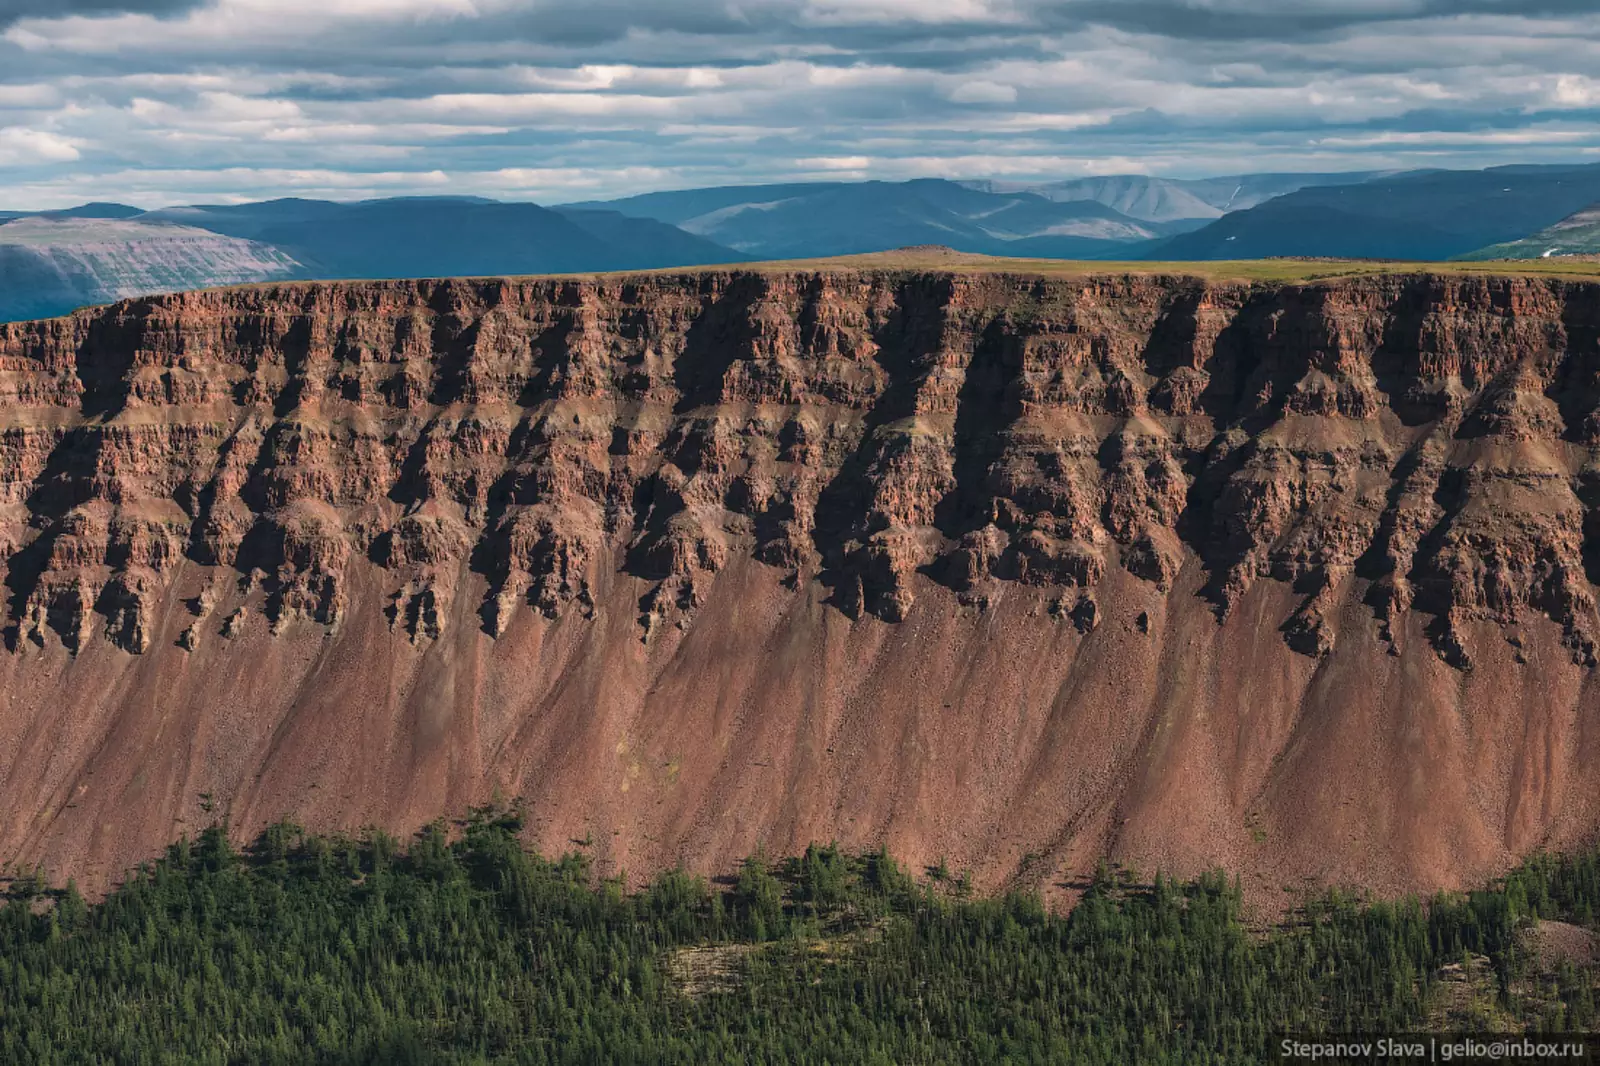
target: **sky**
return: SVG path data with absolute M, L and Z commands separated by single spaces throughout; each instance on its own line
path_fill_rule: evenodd
M 1042 181 L 1121 172 L 1192 178 L 1245 172 L 1470 167 L 1526 162 L 1600 162 L 1600 3 L 1595 0 L 0 0 L 0 208 L 41 209 L 106 199 L 148 207 L 298 195 L 342 200 L 395 195 L 473 194 L 551 204 L 664 189 L 777 181 L 936 177 Z

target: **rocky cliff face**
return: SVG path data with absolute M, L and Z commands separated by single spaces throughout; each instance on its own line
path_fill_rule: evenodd
M 320 826 L 413 825 L 497 795 L 528 797 L 545 848 L 586 840 L 604 862 L 636 872 L 679 859 L 709 869 L 750 851 L 833 837 L 969 867 L 986 882 L 1062 883 L 1106 853 L 1145 868 L 1242 867 L 1268 894 L 1309 879 L 1395 888 L 1455 884 L 1598 829 L 1595 571 L 1600 520 L 1600 286 L 1536 279 L 1393 276 L 1300 286 L 1221 284 L 1175 277 L 1064 278 L 839 270 L 565 280 L 284 285 L 151 299 L 0 329 L 0 557 L 9 596 L 0 711 L 0 853 L 102 881 L 221 805 L 242 832 L 286 814 Z

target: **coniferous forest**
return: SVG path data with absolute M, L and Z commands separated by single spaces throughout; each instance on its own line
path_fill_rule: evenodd
M 1267 1060 L 1274 1033 L 1404 1031 L 1437 1024 L 1441 992 L 1455 988 L 1451 1025 L 1577 1031 L 1596 1023 L 1594 973 L 1582 962 L 1541 963 L 1527 934 L 1541 918 L 1592 927 L 1600 904 L 1600 853 L 1533 859 L 1488 890 L 1424 901 L 1368 902 L 1333 893 L 1311 901 L 1271 929 L 1247 922 L 1237 887 L 1221 875 L 1143 883 L 1102 870 L 1070 913 L 1051 913 L 1030 893 L 978 899 L 943 869 L 910 874 L 885 854 L 853 855 L 825 846 L 779 862 L 751 857 L 726 886 L 670 871 L 637 893 L 596 875 L 581 852 L 553 862 L 523 849 L 518 813 L 496 809 L 426 828 L 405 849 L 387 835 L 319 836 L 276 825 L 241 853 L 216 826 L 135 872 L 103 902 L 88 906 L 73 885 L 50 889 L 36 876 L 15 877 L 0 915 L 0 1062 L 11 1064 L 230 1064 L 865 1063 L 1235 1063 Z

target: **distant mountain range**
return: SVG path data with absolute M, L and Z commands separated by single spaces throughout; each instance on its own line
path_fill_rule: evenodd
M 94 202 L 67 209 L 35 212 L 0 211 L 0 223 L 23 218 L 39 218 L 52 220 L 69 219 L 126 219 L 136 217 L 145 213 L 139 208 L 113 203 Z
M 529 203 L 510 203 L 468 198 L 400 198 L 349 204 L 292 199 L 242 205 L 169 208 L 141 217 L 180 223 L 275 246 L 302 263 L 310 276 L 337 278 L 379 278 L 585 272 L 733 262 L 746 256 L 673 226 L 602 210 L 553 210 Z
M 1059 202 L 1096 201 L 1135 219 L 1151 222 L 1172 222 L 1216 219 L 1229 212 L 1245 210 L 1267 200 L 1311 186 L 1349 184 L 1380 176 L 1378 172 L 1346 172 L 1342 173 L 1270 174 L 1247 174 L 1205 179 L 1171 179 L 1137 175 L 1090 177 L 1040 184 L 981 181 L 963 182 L 970 188 L 1001 194 L 1029 193 Z
M 1303 188 L 1224 217 L 1203 228 L 1140 250 L 1144 258 L 1183 260 L 1249 259 L 1276 256 L 1321 256 L 1442 261 L 1535 233 L 1600 200 L 1600 166 L 1511 166 L 1478 171 L 1425 171 L 1383 176 L 1352 184 Z
M 117 205 L 91 205 L 69 211 L 12 216 L 0 226 L 0 321 L 60 314 L 83 305 L 163 291 L 290 278 L 383 278 L 584 272 L 711 264 L 750 258 L 673 226 L 603 210 L 551 210 L 537 205 L 466 198 L 407 198 L 353 203 L 284 199 L 248 204 L 177 207 L 148 212 Z
M 161 291 L 284 278 L 381 278 L 593 272 L 834 256 L 916 245 L 944 245 L 965 252 L 1028 258 L 1212 260 L 1310 256 L 1430 260 L 1600 253 L 1600 165 L 1499 167 L 1490 170 L 1237 175 L 1196 181 L 1123 175 L 1031 184 L 980 181 L 828 182 L 694 189 L 551 207 L 467 197 L 401 198 L 348 203 L 290 198 L 236 205 L 195 205 L 150 211 L 108 202 L 49 212 L 0 211 L 0 320 L 55 315 L 82 305 Z
M 601 207 L 670 224 L 756 258 L 778 260 L 863 253 L 921 244 L 944 244 L 962 251 L 999 255 L 1069 258 L 1107 258 L 1126 253 L 1130 246 L 1194 228 L 1199 220 L 1140 220 L 1089 197 L 1055 200 L 1031 191 L 993 192 L 969 184 L 927 178 L 906 182 L 823 183 L 718 188 L 648 194 L 602 204 L 573 205 L 586 208 Z

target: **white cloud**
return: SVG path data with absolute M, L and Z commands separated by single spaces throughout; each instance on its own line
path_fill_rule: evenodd
M 1565 107 L 1590 107 L 1600 104 L 1600 80 L 1579 75 L 1565 74 L 1558 77 L 1550 96 L 1552 103 Z
M 0 128 L 0 166 L 19 166 L 46 163 L 59 163 L 77 161 L 80 157 L 80 150 L 71 140 L 49 132 L 14 126 Z
M 1013 86 L 985 80 L 974 80 L 964 82 L 953 90 L 949 97 L 951 101 L 960 104 L 991 104 L 1000 105 L 1016 103 L 1018 96 L 1017 89 Z
M 795 164 L 803 170 L 846 171 L 865 171 L 873 165 L 873 158 L 860 154 L 859 156 L 802 158 L 795 160 Z
M 837 25 L 860 25 L 891 21 L 907 21 L 923 23 L 945 23 L 1004 19 L 1013 16 L 1012 6 L 998 0 L 883 0 L 812 0 L 805 7 L 805 18 L 815 23 Z
M 437 95 L 418 100 L 391 101 L 384 108 L 397 115 L 412 115 L 471 122 L 515 122 L 536 126 L 554 120 L 616 121 L 671 115 L 675 109 L 672 100 L 652 96 L 596 93 L 526 93 L 522 94 L 465 93 Z
M 13 109 L 45 109 L 59 106 L 62 98 L 60 92 L 52 85 L 36 83 L 10 85 L 0 84 L 0 108 Z
M 25 19 L 0 35 L 0 208 L 96 197 L 150 202 L 276 194 L 350 196 L 456 188 L 522 197 L 601 196 L 659 188 L 819 177 L 999 176 L 1020 180 L 1112 172 L 1199 174 L 1258 169 L 1347 169 L 1573 159 L 1600 145 L 1600 127 L 1578 111 L 1600 106 L 1600 13 L 1529 18 L 1526 9 L 1560 6 L 1556 0 L 1488 8 L 1440 0 L 1121 0 L 628 0 L 213 0 L 178 16 Z M 1217 19 L 1248 19 L 1245 37 L 1217 38 Z M 1074 22 L 1074 12 L 1093 9 L 1099 22 Z
M 1337 148 L 1367 148 L 1383 146 L 1409 146 L 1426 147 L 1451 146 L 1493 146 L 1580 145 L 1594 140 L 1594 131 L 1590 129 L 1563 129 L 1529 128 L 1513 130 L 1437 131 L 1386 131 L 1368 134 L 1316 138 L 1312 143 L 1318 147 Z

